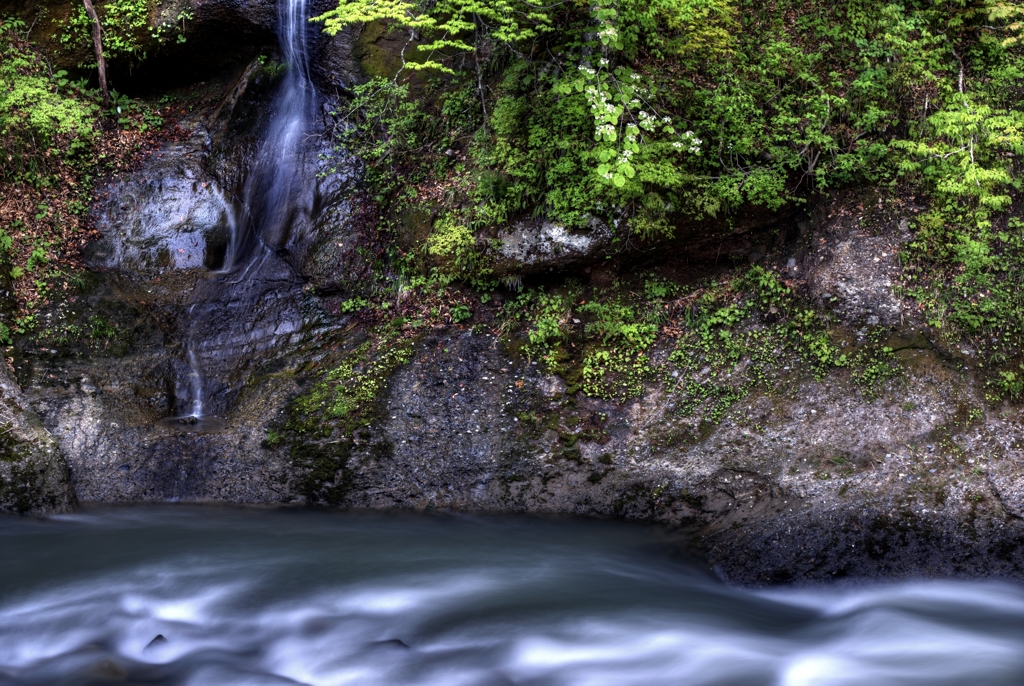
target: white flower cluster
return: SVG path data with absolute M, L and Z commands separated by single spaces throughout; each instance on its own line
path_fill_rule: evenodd
M 585 94 L 590 102 L 592 111 L 597 129 L 596 134 L 600 136 L 614 131 L 613 127 L 607 123 L 609 119 L 616 118 L 617 110 L 616 106 L 609 101 L 607 92 L 595 86 L 588 86 L 585 90 Z
M 676 149 L 682 149 L 686 148 L 691 154 L 699 154 L 703 140 L 697 137 L 693 131 L 686 131 L 681 137 L 685 140 L 672 143 Z
M 617 35 L 617 29 L 613 26 L 609 24 L 605 24 L 604 26 L 598 33 L 599 38 L 606 38 L 609 40 L 613 40 Z
M 592 77 L 596 76 L 596 71 L 588 66 L 580 64 L 578 68 L 583 72 L 589 76 Z

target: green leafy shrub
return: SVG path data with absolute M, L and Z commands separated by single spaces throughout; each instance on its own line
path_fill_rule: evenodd
M 963 200 L 976 222 L 1006 208 L 1014 177 L 1010 155 L 1020 155 L 1021 112 L 1018 107 L 1022 71 L 1019 6 L 1002 0 L 954 0 L 941 6 L 923 2 L 891 4 L 862 1 L 785 0 L 768 4 L 751 0 L 609 0 L 555 9 L 524 3 L 450 1 L 435 5 L 403 2 L 392 8 L 361 2 L 344 4 L 321 17 L 333 33 L 346 24 L 385 16 L 425 36 L 417 49 L 430 57 L 412 68 L 444 74 L 430 87 L 411 91 L 399 83 L 359 91 L 367 120 L 380 120 L 381 103 L 408 118 L 445 100 L 461 104 L 467 136 L 450 137 L 453 127 L 420 127 L 416 149 L 463 150 L 468 165 L 479 170 L 464 179 L 464 191 L 481 201 L 469 226 L 500 224 L 521 213 L 542 213 L 571 227 L 582 227 L 594 214 L 610 221 L 625 220 L 641 236 L 670 235 L 678 217 L 718 216 L 745 203 L 774 208 L 806 198 L 809 191 L 857 183 L 889 184 L 907 180 L 944 198 Z M 405 100 L 418 100 L 418 108 L 402 109 Z M 437 160 L 423 155 L 422 168 Z
M 649 315 L 645 317 L 639 316 L 634 307 L 615 300 L 606 302 L 593 301 L 580 306 L 577 310 L 584 315 L 588 315 L 593 319 L 586 326 L 586 333 L 599 337 L 604 345 L 612 344 L 635 350 L 645 350 L 653 344 L 658 332 L 658 322 Z
M 27 27 L 20 20 L 0 19 L 0 140 L 5 153 L 0 158 L 0 178 L 39 183 L 69 156 L 78 155 L 90 149 L 98 134 L 96 126 L 99 106 L 81 84 L 71 84 L 65 71 L 57 71 L 51 75 L 46 66 L 18 35 Z
M 158 112 L 139 102 L 112 91 L 114 101 L 109 109 L 102 107 L 99 93 L 89 88 L 85 80 L 71 81 L 62 69 L 54 72 L 38 48 L 23 39 L 28 27 L 18 20 L 0 18 L 0 151 L 0 239 L 0 256 L 4 270 L 13 280 L 13 305 L 18 309 L 16 333 L 27 332 L 35 318 L 31 311 L 45 302 L 54 289 L 54 280 L 73 280 L 71 272 L 80 266 L 74 258 L 84 244 L 85 215 L 92 200 L 92 187 L 98 174 L 126 169 L 147 141 L 142 133 L 164 124 Z

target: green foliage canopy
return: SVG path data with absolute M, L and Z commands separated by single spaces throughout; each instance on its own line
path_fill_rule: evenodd
M 335 35 L 346 26 L 377 21 L 387 21 L 410 31 L 414 36 L 416 32 L 427 32 L 431 37 L 427 42 L 417 46 L 417 50 L 428 55 L 424 62 L 404 62 L 402 67 L 413 70 L 432 69 L 448 73 L 455 73 L 444 62 L 444 58 L 458 52 L 474 50 L 475 46 L 466 41 L 478 31 L 484 31 L 495 40 L 510 44 L 536 39 L 540 34 L 551 30 L 549 18 L 533 0 L 437 0 L 428 6 L 406 0 L 355 0 L 348 2 L 343 1 L 335 8 L 313 19 L 324 23 L 324 30 L 330 35 Z
M 431 57 L 408 68 L 444 72 L 438 90 L 417 94 L 420 108 L 441 102 L 457 89 L 476 90 L 485 104 L 469 150 L 472 163 L 510 180 L 504 199 L 486 200 L 477 220 L 500 223 L 516 212 L 535 211 L 578 227 L 591 216 L 627 219 L 631 229 L 645 236 L 669 233 L 675 216 L 713 217 L 748 203 L 774 208 L 804 199 L 808 192 L 857 183 L 921 183 L 932 193 L 968 203 L 973 221 L 984 223 L 991 212 L 1006 208 L 1014 179 L 1012 160 L 1021 147 L 1021 6 L 1006 0 L 914 0 L 903 2 L 785 0 L 767 5 L 753 0 L 598 0 L 587 5 L 448 0 L 435 4 L 405 0 L 345 2 L 320 17 L 330 34 L 353 22 L 387 21 L 423 37 L 419 48 Z M 468 51 L 484 75 L 459 72 Z
M 671 236 L 681 224 L 757 206 L 775 210 L 842 187 L 865 185 L 924 203 L 929 210 L 912 223 L 915 234 L 902 257 L 909 270 L 903 289 L 918 300 L 931 322 L 974 337 L 977 348 L 992 350 L 991 363 L 1002 366 L 1018 355 L 1024 319 L 1022 223 L 1014 217 L 1021 190 L 1020 163 L 1024 150 L 1024 4 L 1010 0 L 776 0 L 605 0 L 545 5 L 449 0 L 435 5 L 409 0 L 382 5 L 355 0 L 321 16 L 331 33 L 347 24 L 375 19 L 411 32 L 408 39 L 430 53 L 413 88 L 404 71 L 389 85 L 382 80 L 358 87 L 354 105 L 356 126 L 344 129 L 344 144 L 368 163 L 370 184 L 385 216 L 399 216 L 422 202 L 412 187 L 444 186 L 442 205 L 415 210 L 436 218 L 423 252 L 444 253 L 462 274 L 481 244 L 478 236 L 531 213 L 580 230 L 598 217 L 620 234 L 652 238 Z

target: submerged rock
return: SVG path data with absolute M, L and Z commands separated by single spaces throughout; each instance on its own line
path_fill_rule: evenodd
M 153 648 L 157 648 L 170 642 L 162 634 L 158 634 L 145 646 L 144 651 L 149 650 Z
M 128 672 L 122 665 L 115 661 L 110 659 L 104 659 L 93 665 L 88 671 L 89 675 L 104 682 L 122 682 L 128 680 Z

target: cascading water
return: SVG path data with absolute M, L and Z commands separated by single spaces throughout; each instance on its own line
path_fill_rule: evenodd
M 298 209 L 296 201 L 302 190 L 302 174 L 303 138 L 308 130 L 314 102 L 314 89 L 310 79 L 307 40 L 308 13 L 306 0 L 281 0 L 279 7 L 280 44 L 287 71 L 275 101 L 273 114 L 245 186 L 239 220 L 235 222 L 224 262 L 224 272 L 247 268 L 265 249 L 286 245 Z
M 191 385 L 193 389 L 191 393 L 192 397 L 192 417 L 203 417 L 203 404 L 202 379 L 197 360 L 194 351 L 190 349 L 188 352 L 188 359 L 190 368 L 193 372 L 190 376 Z
M 230 233 L 223 264 L 205 290 L 205 301 L 193 304 L 188 313 L 191 323 L 185 347 L 189 371 L 187 382 L 181 385 L 188 395 L 183 399 L 186 414 L 164 421 L 169 425 L 200 430 L 217 429 L 223 422 L 204 415 L 204 384 L 212 382 L 201 374 L 200 358 L 212 358 L 213 363 L 271 346 L 270 341 L 295 331 L 302 325 L 293 308 L 284 307 L 271 321 L 258 326 L 260 303 L 283 300 L 295 280 L 290 268 L 273 255 L 293 241 L 295 228 L 309 211 L 306 136 L 310 130 L 316 97 L 309 70 L 307 0 L 280 0 L 278 7 L 280 49 L 287 68 L 272 105 L 271 114 L 241 194 L 241 202 L 229 227 Z M 218 332 L 211 336 L 211 320 L 221 324 Z

